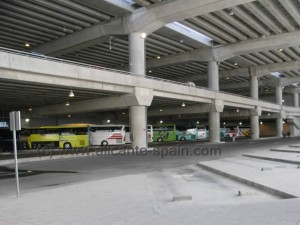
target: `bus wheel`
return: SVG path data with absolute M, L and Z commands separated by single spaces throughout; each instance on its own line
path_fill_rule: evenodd
M 102 141 L 101 144 L 101 146 L 107 146 L 108 144 L 108 142 L 106 141 Z
M 157 139 L 157 142 L 163 142 L 163 139 L 161 137 Z
M 181 141 L 185 141 L 187 139 L 185 137 L 181 137 L 180 140 Z
M 65 144 L 64 142 L 63 148 L 66 149 L 71 149 L 72 147 L 71 143 L 67 142 Z

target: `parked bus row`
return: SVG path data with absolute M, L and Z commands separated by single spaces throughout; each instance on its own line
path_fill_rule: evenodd
M 34 149 L 43 147 L 56 148 L 64 148 L 66 149 L 76 147 L 83 147 L 99 145 L 103 146 L 112 145 L 125 144 L 131 142 L 130 135 L 130 127 L 126 125 L 97 125 L 75 124 L 69 124 L 71 125 L 49 126 L 37 127 L 31 128 L 27 128 L 21 132 L 21 136 L 22 144 L 23 148 L 28 147 L 26 148 Z M 147 125 L 147 141 L 152 143 L 153 139 L 153 129 L 151 125 Z
M 178 127 L 177 128 L 175 124 L 161 124 L 157 125 L 154 125 L 153 128 L 154 132 L 153 135 L 153 140 L 158 142 L 169 141 L 175 141 L 177 140 L 182 141 L 189 140 L 208 139 L 209 137 L 209 130 L 203 125 L 197 125 L 196 127 L 192 128 Z M 220 128 L 220 137 L 221 139 L 230 138 L 234 138 L 240 136 L 245 136 L 245 137 L 250 135 L 250 128 L 243 128 L 243 130 L 241 130 L 237 127 L 228 127 L 226 128 Z
M 18 139 L 19 146 L 24 149 L 28 148 L 33 149 L 44 147 L 55 148 L 64 148 L 66 149 L 74 147 L 101 146 L 126 144 L 131 142 L 132 137 L 131 136 L 130 127 L 127 125 L 102 125 L 80 124 L 67 124 L 69 125 L 51 126 L 35 127 L 23 129 L 19 134 Z M 153 142 L 184 141 L 203 139 L 209 139 L 209 130 L 204 126 L 197 125 L 196 127 L 187 129 L 186 127 L 181 127 L 174 124 L 160 124 L 156 125 L 147 125 L 147 142 Z M 242 136 L 247 136 L 251 129 L 240 130 L 236 128 L 220 128 L 220 137 L 222 138 Z M 10 148 L 12 140 L 7 138 L 1 138 L 0 134 L 0 142 L 4 149 Z M 10 132 L 6 132 L 6 136 L 10 136 Z

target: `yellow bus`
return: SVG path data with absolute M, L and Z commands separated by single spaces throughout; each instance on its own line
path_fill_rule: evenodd
M 46 126 L 42 127 L 26 128 L 26 132 L 28 136 L 28 145 L 30 149 L 34 149 L 43 147 L 56 148 L 62 148 L 67 149 L 75 147 L 85 147 L 89 146 L 89 134 L 87 125 L 64 125 L 60 126 Z

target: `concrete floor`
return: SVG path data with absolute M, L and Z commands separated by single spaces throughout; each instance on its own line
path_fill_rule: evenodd
M 21 176 L 20 180 L 21 194 L 21 199 L 15 199 L 15 181 L 13 175 L 12 166 L 1 166 L 0 183 L 0 205 L 2 206 L 0 218 L 0 224 L 16 224 L 20 225 L 37 224 L 147 224 L 296 224 L 300 205 L 298 200 L 282 200 L 276 197 L 202 169 L 195 165 L 198 161 L 206 161 L 220 159 L 240 155 L 246 151 L 255 152 L 264 149 L 282 145 L 300 143 L 299 137 L 288 139 L 267 139 L 256 141 L 242 140 L 238 142 L 219 144 L 222 151 L 221 156 L 167 156 L 163 158 L 150 154 L 143 156 L 95 156 L 33 162 L 29 163 L 20 163 Z M 195 147 L 204 147 L 203 143 L 189 143 L 184 145 L 192 151 Z M 262 207 L 271 218 L 265 217 L 261 211 Z M 173 201 L 173 197 L 182 198 L 182 201 Z M 243 195 L 238 197 L 238 190 L 242 191 Z M 213 145 L 204 144 L 209 148 Z M 281 214 L 275 211 L 280 209 Z M 272 220 L 275 223 L 267 223 Z

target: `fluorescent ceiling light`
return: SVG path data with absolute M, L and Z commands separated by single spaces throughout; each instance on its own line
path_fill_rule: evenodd
M 166 25 L 164 25 L 170 29 L 182 34 L 186 36 L 204 44 L 208 46 L 211 46 L 212 44 L 212 39 L 201 33 L 186 26 L 178 22 L 175 22 L 171 23 Z

